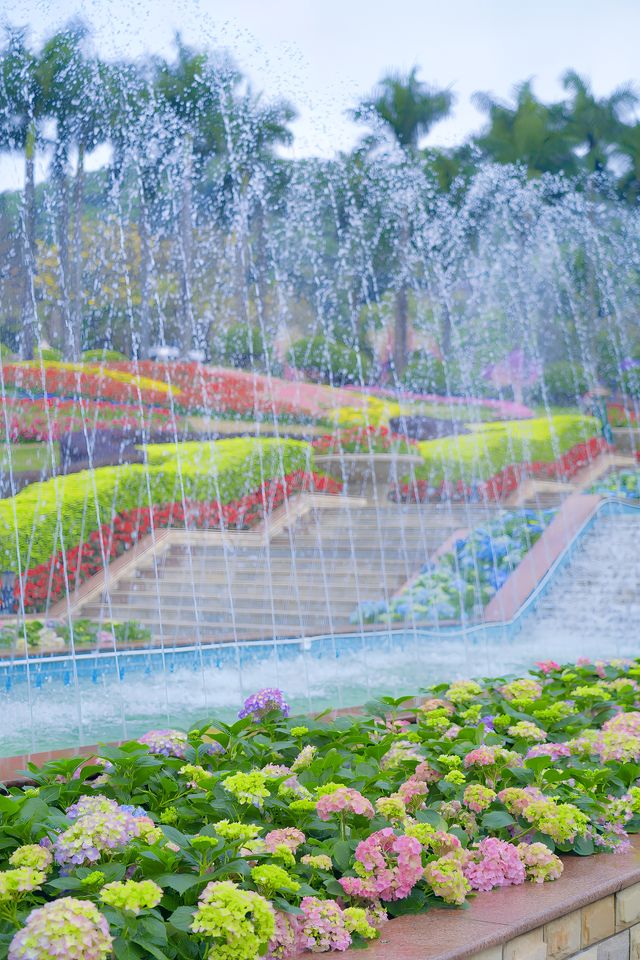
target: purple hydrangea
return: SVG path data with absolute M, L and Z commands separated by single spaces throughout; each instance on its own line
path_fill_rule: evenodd
M 136 808 L 119 806 L 115 801 L 100 795 L 81 797 L 78 801 L 67 809 L 67 816 L 75 822 L 57 837 L 54 846 L 55 861 L 61 866 L 97 863 L 103 853 L 121 849 L 133 839 L 141 835 L 142 829 L 146 822 L 144 810 L 141 817 L 132 813 Z
M 170 729 L 160 729 L 151 731 L 138 738 L 138 742 L 146 745 L 151 753 L 182 759 L 186 759 L 186 749 L 188 746 L 188 739 L 187 734 L 181 731 Z
M 289 706 L 285 699 L 282 691 L 276 688 L 264 688 L 246 699 L 243 707 L 238 714 L 239 720 L 252 715 L 257 722 L 269 713 L 273 711 L 279 711 L 283 717 L 288 717 L 290 710 Z

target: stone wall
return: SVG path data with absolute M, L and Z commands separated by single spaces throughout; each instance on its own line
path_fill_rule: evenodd
M 620 892 L 604 897 L 534 929 L 503 944 L 483 950 L 472 955 L 470 960 L 571 960 L 640 960 L 640 883 L 636 883 Z

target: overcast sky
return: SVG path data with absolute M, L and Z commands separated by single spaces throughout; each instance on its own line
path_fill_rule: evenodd
M 561 96 L 560 76 L 569 66 L 588 76 L 599 95 L 626 81 L 638 82 L 638 37 L 640 33 L 640 0 L 377 0 L 17 0 L 0 0 L 0 20 L 5 23 L 29 26 L 37 42 L 77 14 L 91 27 L 95 49 L 105 58 L 136 57 L 149 52 L 170 55 L 173 35 L 178 28 L 191 46 L 227 47 L 256 89 L 292 100 L 299 111 L 292 155 L 326 155 L 352 147 L 360 131 L 345 117 L 345 111 L 370 90 L 385 71 L 420 66 L 422 80 L 453 89 L 457 99 L 453 117 L 434 128 L 429 143 L 455 145 L 482 125 L 483 119 L 470 102 L 471 93 L 480 89 L 507 98 L 515 82 L 532 77 L 539 96 L 551 99 Z M 22 169 L 20 157 L 0 160 L 0 190 L 20 184 Z

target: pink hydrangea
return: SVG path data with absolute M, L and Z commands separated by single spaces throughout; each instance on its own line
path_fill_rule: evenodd
M 299 846 L 305 842 L 305 834 L 297 828 L 289 827 L 285 828 L 273 830 L 265 835 L 264 840 L 266 848 L 272 853 L 280 846 L 285 846 L 293 852 L 295 852 Z
M 367 839 L 360 842 L 356 849 L 355 858 L 361 866 L 359 877 L 344 877 L 338 881 L 348 895 L 367 899 L 400 900 L 408 896 L 415 885 L 420 880 L 423 871 L 421 854 L 422 846 L 416 838 L 407 836 L 396 836 L 392 828 L 385 828 L 371 834 Z
M 571 756 L 571 749 L 564 743 L 547 743 L 545 744 L 537 744 L 531 747 L 527 752 L 525 759 L 540 757 L 549 757 L 554 761 Z
M 497 759 L 496 750 L 494 747 L 483 745 L 466 754 L 464 758 L 464 766 L 468 768 L 472 766 L 490 766 L 495 764 Z
M 417 765 L 413 775 L 413 778 L 423 781 L 428 784 L 436 782 L 443 778 L 443 773 L 437 770 L 426 761 L 422 761 Z
M 299 918 L 291 914 L 280 911 L 275 911 L 275 929 L 274 934 L 269 944 L 266 960 L 290 960 L 300 952 L 303 948 L 301 941 Z
M 544 843 L 536 842 L 531 844 L 527 843 L 520 843 L 517 848 L 519 857 L 525 868 L 527 878 L 532 882 L 541 883 L 558 879 L 563 871 L 563 864 L 559 857 L 552 852 Z
M 535 665 L 542 673 L 546 675 L 553 671 L 560 670 L 561 666 L 555 661 L 551 659 L 547 659 L 547 660 L 536 662 Z
M 351 936 L 347 930 L 340 906 L 334 900 L 324 900 L 314 897 L 304 897 L 300 905 L 301 911 L 299 933 L 300 943 L 303 948 L 316 952 L 323 952 L 331 950 L 344 951 L 348 949 L 351 944 Z
M 634 711 L 632 712 L 623 712 L 612 717 L 603 724 L 602 728 L 605 732 L 613 730 L 637 735 L 640 734 L 640 712 Z
M 413 776 L 399 786 L 397 791 L 406 807 L 413 812 L 424 807 L 424 798 L 428 792 L 428 786 L 424 781 Z
M 506 886 L 523 883 L 526 878 L 526 872 L 515 845 L 494 837 L 490 837 L 481 841 L 464 867 L 464 873 L 473 889 L 481 891 L 488 891 L 496 887 Z
M 359 791 L 350 788 L 340 787 L 334 792 L 320 798 L 317 802 L 316 811 L 320 819 L 326 821 L 335 813 L 350 813 L 364 816 L 370 819 L 374 817 L 374 809 L 370 801 L 363 796 Z

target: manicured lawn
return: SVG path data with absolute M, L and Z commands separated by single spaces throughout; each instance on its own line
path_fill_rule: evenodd
M 8 472 L 10 463 L 16 472 L 39 471 L 46 467 L 50 467 L 53 459 L 56 465 L 59 463 L 59 448 L 56 442 L 50 446 L 45 443 L 27 443 L 25 444 L 11 444 L 8 451 L 5 445 L 0 453 L 0 472 Z

